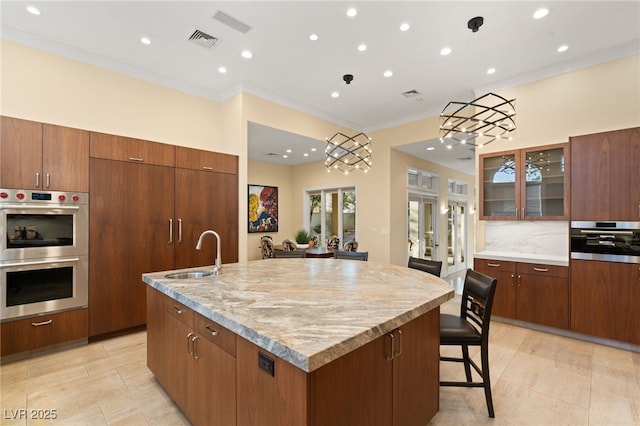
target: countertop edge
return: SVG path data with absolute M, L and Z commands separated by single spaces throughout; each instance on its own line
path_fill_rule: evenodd
M 474 254 L 474 258 L 493 260 L 521 262 L 550 265 L 555 266 L 569 266 L 569 256 L 547 255 L 520 253 L 486 251 L 484 252 L 478 252 Z

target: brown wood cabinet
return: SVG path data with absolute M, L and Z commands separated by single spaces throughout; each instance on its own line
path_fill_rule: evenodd
M 570 170 L 569 143 L 565 143 L 479 155 L 479 178 L 481 186 L 479 196 L 480 220 L 565 220 L 569 218 L 569 182 Z
M 141 273 L 191 267 L 212 265 L 216 256 L 216 243 L 214 239 L 205 241 L 200 251 L 194 249 L 198 238 L 205 229 L 213 229 L 221 235 L 222 263 L 238 262 L 238 175 L 215 172 L 215 164 L 235 164 L 237 171 L 237 157 L 110 135 L 91 133 L 90 271 L 90 336 L 96 336 L 145 324 L 145 292 L 141 277 Z M 189 163 L 199 151 L 202 155 L 199 163 Z M 214 164 L 210 169 L 206 164 Z
M 149 287 L 148 288 L 148 310 L 149 318 L 147 360 L 149 367 L 163 387 L 190 420 L 196 425 L 236 425 L 236 362 L 235 358 L 236 346 L 236 335 L 212 321 L 205 318 L 185 306 Z
M 627 220 L 636 221 L 640 219 L 640 175 L 637 171 L 637 167 L 640 162 L 640 128 L 626 129 L 574 137 L 570 138 L 572 163 L 581 165 L 572 172 L 571 181 L 571 220 L 609 220 L 622 221 Z
M 34 189 L 85 192 L 89 192 L 89 132 L 82 130 L 2 116 L 1 121 L 0 156 L 0 187 L 22 189 Z
M 571 259 L 571 330 L 581 333 L 640 345 L 640 309 L 640 265 L 632 264 Z
M 4 322 L 0 325 L 1 341 L 1 355 L 3 356 L 70 342 L 86 340 L 88 335 L 88 320 L 87 309 L 79 309 L 56 313 Z
M 478 271 L 497 278 L 498 282 L 494 298 L 493 315 L 565 329 L 569 329 L 569 267 L 560 266 L 517 262 L 496 261 L 476 258 L 474 268 Z

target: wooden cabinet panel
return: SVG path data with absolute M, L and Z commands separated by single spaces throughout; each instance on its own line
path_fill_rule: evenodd
M 173 269 L 173 246 L 169 241 L 169 221 L 173 216 L 173 189 L 174 181 L 173 168 L 159 166 L 91 158 L 90 249 L 90 286 L 89 297 L 90 319 L 90 337 L 145 324 L 145 286 L 141 280 L 141 273 Z M 162 197 L 152 197 L 148 195 L 157 193 L 162 188 Z
M 42 175 L 42 123 L 2 116 L 0 124 L 1 128 L 0 149 L 0 187 L 22 189 L 37 189 L 36 182 L 36 173 Z M 41 185 L 41 177 L 40 175 L 38 184 Z
M 640 128 L 621 130 L 581 136 L 571 138 L 571 153 L 572 163 L 581 165 L 572 172 L 571 185 L 572 200 L 571 205 L 571 220 L 640 220 L 640 176 L 632 171 L 640 161 Z
M 499 261 L 476 258 L 474 261 L 474 269 L 482 273 L 497 279 L 497 282 L 492 311 L 492 315 L 509 318 L 516 318 L 516 299 L 517 295 L 516 280 L 516 263 L 508 261 Z
M 236 356 L 236 335 L 224 327 L 211 320 L 206 318 L 202 315 L 196 314 L 195 323 L 195 331 L 202 337 L 234 357 Z
M 43 188 L 52 189 L 63 191 L 89 192 L 89 131 L 47 124 L 43 124 L 43 145 L 42 149 L 43 163 Z
M 571 330 L 590 335 L 627 342 L 640 345 L 640 312 L 638 308 L 640 304 L 640 271 L 638 265 L 621 263 L 579 260 L 571 259 Z
M 204 171 L 234 174 L 238 173 L 238 156 L 184 147 L 176 147 L 176 167 Z
M 90 156 L 94 158 L 99 158 L 148 164 L 151 164 L 174 167 L 175 163 L 175 147 L 171 145 L 126 137 L 94 132 L 90 132 Z
M 40 316 L 1 323 L 1 355 L 3 356 L 63 343 L 86 339 L 88 335 L 88 322 L 87 309 L 79 309 L 59 313 L 47 314 Z
M 517 319 L 524 321 L 565 329 L 569 329 L 569 295 L 568 268 L 548 265 L 522 264 L 518 263 L 517 268 L 518 272 L 517 299 Z

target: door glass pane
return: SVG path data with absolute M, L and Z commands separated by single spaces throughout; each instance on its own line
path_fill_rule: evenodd
M 408 248 L 409 256 L 415 257 L 419 257 L 420 250 L 419 231 L 419 207 L 420 203 L 416 200 L 410 200 L 408 204 Z
M 314 235 L 318 237 L 318 241 L 321 242 L 322 227 L 321 202 L 321 194 L 309 194 L 309 213 L 310 235 Z
M 447 230 L 448 234 L 447 239 L 447 263 L 449 267 L 455 265 L 455 249 L 456 237 L 455 214 L 455 210 L 453 205 L 449 204 L 448 206 L 447 219 Z
M 526 197 L 525 212 L 526 216 L 530 217 L 551 216 L 564 216 L 564 169 L 565 165 L 563 148 L 556 148 L 554 149 L 526 152 L 525 167 Z
M 422 204 L 424 213 L 423 212 L 424 222 L 424 239 L 423 237 L 424 245 L 424 258 L 430 260 L 436 260 L 435 256 L 436 258 L 434 243 L 435 243 L 434 236 L 434 212 L 435 202 L 426 201 Z
M 343 191 L 343 210 L 342 215 L 343 233 L 343 237 L 341 240 L 342 245 L 350 240 L 355 239 L 356 235 L 355 231 L 356 211 L 356 193 L 352 191 Z

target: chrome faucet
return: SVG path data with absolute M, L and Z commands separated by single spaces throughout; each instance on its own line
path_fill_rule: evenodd
M 196 246 L 196 250 L 201 250 L 202 244 L 203 239 L 205 235 L 210 234 L 215 236 L 217 241 L 216 249 L 216 256 L 214 268 L 213 270 L 214 274 L 218 275 L 221 267 L 221 250 L 220 237 L 218 233 L 212 230 L 205 230 L 199 237 Z

